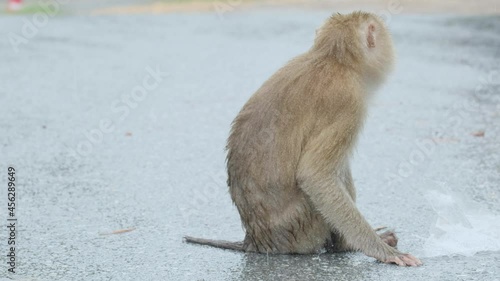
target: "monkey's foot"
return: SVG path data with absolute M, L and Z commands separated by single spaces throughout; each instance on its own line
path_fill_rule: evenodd
M 385 243 L 394 248 L 396 248 L 398 241 L 398 239 L 396 235 L 393 231 L 389 230 L 386 231 L 378 235 Z
M 398 265 L 399 266 L 418 266 L 422 265 L 422 263 L 419 259 L 415 257 L 410 254 L 400 254 L 388 258 L 382 262 L 389 263 L 394 263 Z

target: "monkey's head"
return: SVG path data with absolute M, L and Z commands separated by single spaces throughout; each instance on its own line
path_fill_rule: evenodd
M 335 14 L 327 20 L 323 26 L 318 30 L 314 44 L 311 50 L 325 59 L 331 58 L 340 64 L 353 69 L 362 75 L 366 82 L 376 86 L 383 81 L 392 68 L 394 61 L 394 53 L 393 46 L 390 34 L 382 19 L 374 14 L 363 12 L 355 12 L 347 15 Z

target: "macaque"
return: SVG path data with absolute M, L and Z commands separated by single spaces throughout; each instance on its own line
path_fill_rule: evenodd
M 365 12 L 355 12 L 347 15 L 336 14 L 329 18 L 317 32 L 313 46 L 305 53 L 293 59 L 280 69 L 249 99 L 233 122 L 227 145 L 227 160 L 228 184 L 231 197 L 239 212 L 246 234 L 243 242 L 231 242 L 185 237 L 186 242 L 202 244 L 240 251 L 276 254 L 310 254 L 322 252 L 359 251 L 384 263 L 394 263 L 401 266 L 417 266 L 422 264 L 419 259 L 396 249 L 397 238 L 391 230 L 378 235 L 370 226 L 355 205 L 356 195 L 349 163 L 349 158 L 365 119 L 367 102 L 374 91 L 382 84 L 393 65 L 394 55 L 391 37 L 381 17 Z

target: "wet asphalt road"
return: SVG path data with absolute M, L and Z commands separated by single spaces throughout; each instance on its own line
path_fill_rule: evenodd
M 214 14 L 86 17 L 82 16 L 60 16 L 52 18 L 28 38 L 21 33 L 25 20 L 19 16 L 0 16 L 0 218 L 2 226 L 7 223 L 7 166 L 17 169 L 17 274 L 7 274 L 7 230 L 0 231 L 0 280 L 427 280 L 499 280 L 500 272 L 500 17 L 394 16 L 389 23 L 398 53 L 398 65 L 390 80 L 373 101 L 369 117 L 353 158 L 353 172 L 358 191 L 358 206 L 373 226 L 385 225 L 396 229 L 400 239 L 399 248 L 420 257 L 426 265 L 418 268 L 403 268 L 381 264 L 359 253 L 300 256 L 273 256 L 237 253 L 182 243 L 182 235 L 239 241 L 243 234 L 238 214 L 229 197 L 225 183 L 224 148 L 230 124 L 243 104 L 261 83 L 289 59 L 309 48 L 316 29 L 330 14 L 323 12 L 283 11 L 252 11 L 228 13 L 222 19 Z M 119 230 L 133 230 L 122 234 L 108 234 Z

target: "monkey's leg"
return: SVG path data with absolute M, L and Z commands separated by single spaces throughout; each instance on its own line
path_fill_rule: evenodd
M 338 174 L 341 181 L 342 185 L 345 189 L 351 198 L 354 203 L 356 200 L 356 191 L 350 168 L 349 162 L 345 161 L 340 170 Z M 352 250 L 341 235 L 337 233 L 331 233 L 333 245 L 327 248 L 327 252 L 337 252 L 352 251 Z M 380 234 L 378 234 L 381 239 L 387 244 L 392 247 L 397 247 L 398 238 L 393 231 L 388 230 Z M 373 230 L 378 233 L 378 232 L 387 228 L 388 227 L 378 227 Z
M 356 191 L 353 180 L 349 163 L 347 160 L 342 167 L 342 170 L 340 174 L 340 178 L 343 185 L 345 189 L 350 196 L 353 202 L 357 201 L 356 200 Z M 396 248 L 398 241 L 396 234 L 392 230 L 389 230 L 377 235 L 387 244 L 392 247 Z M 332 235 L 335 240 L 333 241 L 337 241 L 335 247 L 335 251 L 351 251 L 345 241 L 340 235 L 333 233 Z M 379 227 L 374 229 L 375 232 L 378 232 L 382 230 L 386 229 L 386 227 Z
M 356 200 L 356 191 L 353 180 L 349 163 L 347 159 L 342 166 L 339 173 L 339 177 L 342 184 L 345 189 L 350 196 L 353 202 L 357 201 Z M 335 241 L 333 251 L 349 251 L 351 250 L 341 235 L 332 232 L 332 240 Z M 380 234 L 378 234 L 381 239 L 387 244 L 392 247 L 396 248 L 398 239 L 395 233 L 392 230 L 388 230 Z M 382 230 L 386 229 L 386 227 L 379 227 L 374 229 L 375 232 L 378 232 Z
M 395 263 L 401 266 L 417 266 L 421 264 L 419 260 L 411 255 L 402 253 L 388 245 L 382 240 L 370 226 L 355 206 L 347 193 L 343 189 L 336 186 L 333 181 L 323 180 L 309 180 L 302 178 L 299 184 L 302 189 L 310 198 L 316 208 L 322 215 L 335 232 L 338 232 L 349 249 L 361 251 L 367 255 L 385 263 Z
M 332 233 L 332 240 L 331 238 L 332 243 L 333 243 L 331 247 L 327 248 L 328 253 L 329 252 L 341 252 L 352 251 L 355 249 L 350 248 L 343 237 L 341 235 L 334 233 Z M 383 243 L 384 242 L 388 245 L 394 248 L 397 248 L 398 239 L 396 235 L 393 231 L 389 230 L 388 230 L 384 232 L 377 235 L 382 239 Z M 387 228 L 385 227 L 381 228 L 375 228 L 374 231 L 377 232 L 380 230 Z
M 382 240 L 384 242 L 388 245 L 392 247 L 397 248 L 398 238 L 395 233 L 392 230 L 388 230 L 384 232 L 377 235 L 379 235 L 379 236 Z
M 334 162 L 340 159 L 345 159 L 347 152 L 335 150 L 335 143 L 331 143 L 335 139 L 335 135 L 331 136 L 327 130 L 314 140 L 309 143 L 304 152 L 299 163 L 297 174 L 297 181 L 299 186 L 309 197 L 314 206 L 322 215 L 332 230 L 342 236 L 347 246 L 352 249 L 361 251 L 367 255 L 385 263 L 395 263 L 401 266 L 417 266 L 421 264 L 420 260 L 409 254 L 402 253 L 386 244 L 376 233 L 371 227 L 356 207 L 351 197 L 343 186 L 339 178 L 339 168 L 342 169 L 342 163 Z M 324 145 L 329 142 L 333 147 Z M 334 134 L 337 130 L 331 130 Z
M 350 165 L 348 160 L 346 160 L 341 167 L 341 168 L 338 174 L 339 176 L 340 181 L 347 192 L 351 198 L 353 202 L 356 202 L 356 190 L 354 184 L 354 183 L 351 172 Z

